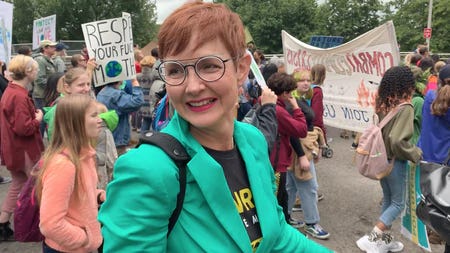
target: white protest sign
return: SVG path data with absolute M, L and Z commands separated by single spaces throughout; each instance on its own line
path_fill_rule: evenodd
M 282 32 L 284 58 L 287 72 L 291 73 L 296 69 L 310 69 L 315 64 L 322 64 L 326 66 L 326 78 L 323 86 L 324 120 L 325 124 L 334 127 L 361 132 L 371 124 L 374 110 L 374 100 L 382 77 L 387 69 L 398 65 L 400 57 L 393 23 L 390 21 L 338 47 L 326 49 L 314 47 L 302 42 L 283 31 Z
M 34 49 L 38 48 L 41 41 L 44 40 L 56 41 L 56 15 L 50 15 L 52 16 L 45 17 L 40 19 L 34 20 L 33 25 L 33 40 L 32 38 L 33 43 L 32 47 Z
M 3 2 L 5 1 L 0 1 L 0 60 L 8 64 L 10 59 L 11 53 L 12 30 L 13 10 L 13 5 L 9 3 Z
M 252 53 L 248 50 L 245 52 L 251 56 L 251 61 L 250 68 L 257 82 L 262 88 L 266 88 L 267 86 L 267 85 L 259 68 L 256 62 L 253 57 Z
M 93 74 L 95 86 L 100 86 L 112 82 L 121 81 L 135 78 L 136 72 L 134 63 L 133 40 L 131 24 L 131 17 L 129 14 L 122 17 L 82 24 L 82 28 L 84 37 L 90 58 L 95 58 L 97 65 Z

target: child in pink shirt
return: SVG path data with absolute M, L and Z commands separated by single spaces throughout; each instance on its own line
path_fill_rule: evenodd
M 53 137 L 43 157 L 43 165 L 36 184 L 38 196 L 40 203 L 40 229 L 45 238 L 42 252 L 93 252 L 100 246 L 102 239 L 100 228 L 100 224 L 97 220 L 98 206 L 104 199 L 104 191 L 97 189 L 97 175 L 96 171 L 95 150 L 91 144 L 98 136 L 102 122 L 98 115 L 97 108 L 94 100 L 86 95 L 74 94 L 62 98 L 58 104 L 55 115 L 55 125 Z

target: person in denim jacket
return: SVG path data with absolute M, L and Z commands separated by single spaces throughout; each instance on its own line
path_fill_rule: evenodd
M 113 132 L 114 139 L 117 150 L 119 156 L 125 152 L 131 138 L 131 131 L 129 119 L 129 114 L 138 110 L 144 102 L 143 93 L 141 88 L 137 80 L 133 79 L 131 82 L 131 91 L 129 94 L 123 90 L 119 89 L 121 82 L 115 82 L 109 83 L 97 94 L 97 100 L 105 105 L 110 110 L 115 110 L 119 117 L 119 121 L 117 127 Z

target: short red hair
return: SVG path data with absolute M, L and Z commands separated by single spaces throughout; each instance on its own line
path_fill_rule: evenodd
M 243 24 L 239 16 L 223 4 L 196 2 L 190 2 L 185 4 L 176 10 L 163 22 L 158 35 L 158 41 L 160 57 L 163 59 L 167 56 L 181 53 L 189 43 L 194 33 L 198 36 L 195 41 L 197 44 L 196 48 L 200 47 L 205 43 L 213 40 L 218 39 L 223 43 L 232 57 L 239 57 L 245 55 L 245 37 Z

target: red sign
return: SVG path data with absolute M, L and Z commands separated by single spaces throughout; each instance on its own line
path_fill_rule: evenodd
M 424 28 L 423 33 L 424 38 L 427 39 L 431 38 L 432 30 L 432 28 Z

